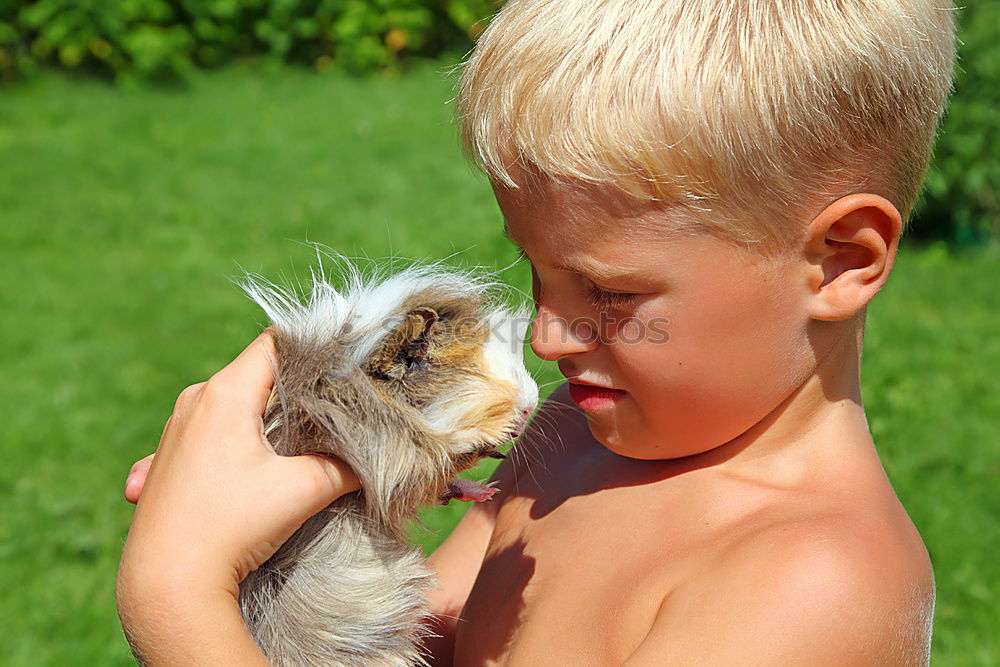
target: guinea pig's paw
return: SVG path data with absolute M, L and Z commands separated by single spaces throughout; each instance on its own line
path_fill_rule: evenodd
M 456 478 L 449 481 L 446 489 L 439 498 L 440 504 L 446 504 L 453 499 L 465 502 L 482 502 L 490 500 L 499 489 L 495 486 L 497 482 L 491 482 L 484 484 L 485 480 L 480 480 L 476 482 L 460 478 Z

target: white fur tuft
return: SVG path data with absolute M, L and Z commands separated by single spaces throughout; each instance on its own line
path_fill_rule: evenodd
M 374 266 L 366 273 L 347 258 L 335 256 L 342 268 L 339 288 L 329 280 L 322 267 L 311 271 L 311 286 L 305 294 L 279 286 L 257 275 L 247 273 L 239 283 L 243 291 L 262 308 L 275 328 L 301 341 L 307 340 L 320 344 L 335 341 L 352 341 L 351 356 L 359 363 L 369 356 L 382 336 L 402 321 L 401 303 L 409 296 L 427 288 L 459 298 L 485 297 L 500 284 L 442 263 L 408 265 L 399 270 L 391 266 Z

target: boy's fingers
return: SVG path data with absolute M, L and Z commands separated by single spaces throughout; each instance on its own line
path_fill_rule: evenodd
M 129 476 L 137 472 L 139 469 L 143 468 L 148 469 L 156 453 L 152 453 L 135 462 L 131 468 L 129 472 Z
M 240 392 L 247 402 L 240 401 L 258 415 L 263 413 L 275 380 L 274 374 L 276 354 L 270 329 L 265 329 L 239 356 L 214 375 L 208 384 L 223 385 L 225 393 Z
M 295 469 L 294 473 L 299 479 L 310 480 L 310 484 L 300 486 L 307 496 L 305 503 L 312 506 L 312 514 L 341 496 L 361 488 L 360 480 L 351 468 L 343 461 L 336 458 L 317 455 L 300 455 L 289 457 L 281 457 L 288 467 Z
M 132 467 L 127 477 L 124 489 L 124 494 L 127 501 L 134 504 L 138 501 L 143 489 L 147 475 L 155 454 L 151 454 L 136 462 Z

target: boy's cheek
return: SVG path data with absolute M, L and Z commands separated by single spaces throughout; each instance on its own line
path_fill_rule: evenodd
M 778 348 L 751 350 L 728 344 L 713 349 L 702 345 L 684 346 L 682 341 L 672 341 L 662 346 L 636 347 L 629 361 L 619 366 L 633 405 L 638 414 L 618 421 L 624 430 L 630 421 L 638 428 L 629 439 L 623 431 L 622 438 L 647 443 L 642 448 L 656 450 L 668 445 L 672 456 L 684 456 L 702 452 L 731 440 L 755 425 L 787 397 L 808 371 L 808 355 L 791 362 Z

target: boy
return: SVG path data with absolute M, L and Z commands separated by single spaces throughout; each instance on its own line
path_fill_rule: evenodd
M 464 72 L 459 94 L 460 123 L 468 152 L 490 177 L 510 236 L 531 262 L 537 314 L 530 341 L 539 357 L 556 361 L 570 383 L 556 390 L 512 456 L 496 471 L 502 492 L 489 504 L 474 506 L 430 560 L 443 585 L 432 599 L 442 637 L 429 646 L 438 664 L 584 665 L 629 664 L 926 664 L 935 589 L 926 550 L 882 472 L 861 405 L 859 376 L 865 309 L 891 271 L 903 223 L 918 190 L 950 83 L 953 54 L 952 8 L 935 0 L 715 0 L 511 0 L 489 26 Z M 165 432 L 127 543 L 119 580 L 121 617 L 135 649 L 149 661 L 261 661 L 239 621 L 234 587 L 311 513 L 357 484 L 345 467 L 305 457 L 294 462 L 267 454 L 255 429 L 270 386 L 266 335 L 206 384 L 184 392 Z M 125 495 L 137 499 L 148 462 L 131 474 Z

